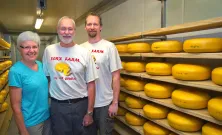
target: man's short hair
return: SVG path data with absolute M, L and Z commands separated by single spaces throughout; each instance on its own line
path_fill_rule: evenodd
M 94 12 L 90 12 L 87 16 L 85 20 L 85 27 L 87 23 L 87 18 L 90 16 L 97 16 L 99 19 L 100 26 L 104 25 L 102 23 L 102 19 L 100 15 Z

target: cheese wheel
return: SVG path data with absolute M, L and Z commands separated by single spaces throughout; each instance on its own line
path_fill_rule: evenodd
M 146 101 L 142 99 L 130 96 L 128 96 L 125 100 L 126 105 L 130 108 L 138 109 L 142 109 L 144 106 L 145 104 L 146 106 Z
M 165 129 L 165 128 L 158 125 L 152 122 L 149 121 L 147 122 L 143 125 L 144 135 L 167 135 L 171 132 L 169 130 Z
M 120 92 L 119 95 L 119 101 L 125 101 L 125 100 L 128 95 L 129 94 L 123 93 L 125 92 Z
M 222 96 L 218 97 L 216 97 L 211 99 L 210 101 L 209 99 L 208 106 L 208 111 L 211 116 L 218 120 L 222 121 Z
M 127 112 L 127 110 L 121 107 L 118 107 L 117 115 L 120 116 L 124 116 Z
M 145 119 L 137 115 L 133 114 L 129 112 L 127 114 L 126 112 L 125 118 L 126 122 L 131 125 L 136 126 L 141 126 L 147 121 Z
M 155 62 L 151 62 L 147 64 L 146 67 L 146 72 L 150 75 L 171 75 L 172 71 L 172 67 L 173 65 L 169 63 Z
M 123 71 L 125 68 L 125 64 L 127 63 L 122 61 L 122 63 L 121 61 L 122 66 Z
M 1 95 L 6 96 L 8 93 L 8 91 L 4 89 L 0 92 Z
M 0 112 L 6 111 L 8 108 L 9 107 L 7 102 L 4 102 L 1 107 L 0 110 Z
M 120 86 L 123 87 L 125 86 L 125 79 L 122 77 L 120 77 Z
M 129 53 L 144 53 L 151 52 L 151 48 L 149 44 L 147 43 L 130 43 L 129 45 L 128 43 L 127 49 Z
M 208 100 L 210 99 L 210 95 L 206 92 L 198 90 L 182 88 L 180 89 L 174 90 L 172 94 L 172 100 L 175 105 L 181 107 L 181 108 L 194 109 L 202 109 L 207 107 Z
M 145 84 L 147 83 L 141 80 L 135 79 L 127 79 L 125 82 L 125 87 L 127 90 L 134 91 L 140 91 L 144 90 L 144 88 Z
M 219 68 L 215 68 L 212 72 L 212 80 L 214 83 L 218 85 L 222 85 L 222 67 L 217 67 Z
M 140 73 L 140 72 L 144 72 L 145 70 L 145 63 L 141 62 L 127 62 L 125 65 L 125 70 L 129 72 Z
M 145 115 L 149 118 L 154 119 L 161 119 L 166 118 L 169 111 L 169 110 L 168 108 L 161 105 L 156 104 L 152 103 L 148 103 L 150 104 L 146 104 L 143 108 L 143 111 Z
M 200 52 L 218 52 L 222 51 L 222 38 L 198 38 L 196 39 L 190 39 L 185 41 L 183 45 L 183 50 L 186 52 L 194 53 L 195 51 L 195 53 Z
M 0 45 L 4 46 L 5 47 L 10 48 L 11 45 L 3 39 L 1 37 L 0 39 Z
M 203 124 L 203 121 L 197 118 L 180 112 L 176 111 L 172 111 L 168 114 L 167 118 L 168 122 L 169 125 L 175 129 L 187 132 L 194 132 L 200 130 Z
M 177 64 L 173 66 L 172 70 L 172 74 L 174 78 L 181 80 L 206 80 L 210 78 L 211 71 L 209 67 L 200 65 L 186 64 Z
M 220 126 L 209 122 L 205 124 L 202 128 L 202 135 L 222 135 L 222 126 Z
M 119 53 L 127 53 L 128 52 L 127 49 L 127 44 L 120 44 L 116 45 L 116 47 Z
M 1 94 L 0 95 L 0 104 L 2 104 L 5 100 L 5 96 Z
M 161 82 L 157 83 L 153 82 L 154 83 L 147 83 L 144 88 L 144 93 L 145 91 L 146 96 L 154 98 L 167 98 L 171 97 L 171 94 L 172 92 L 175 88 L 175 86 L 171 84 L 167 83 L 159 83 Z
M 181 52 L 183 50 L 183 46 L 181 42 L 174 40 L 170 40 L 172 41 L 161 41 L 155 42 L 153 43 L 151 48 L 153 52 L 158 53 L 168 53 Z

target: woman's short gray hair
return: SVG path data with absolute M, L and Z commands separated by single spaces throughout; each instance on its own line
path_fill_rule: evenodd
M 32 41 L 37 43 L 40 48 L 40 38 L 38 34 L 30 31 L 26 31 L 24 32 L 23 32 L 18 36 L 17 41 L 17 48 L 19 48 L 22 42 L 27 41 Z

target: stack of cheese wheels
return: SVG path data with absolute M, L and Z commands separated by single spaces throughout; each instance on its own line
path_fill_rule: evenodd
M 128 124 L 135 126 L 141 126 L 147 121 L 145 119 L 137 115 L 133 114 L 129 112 L 127 112 L 125 116 L 125 119 Z
M 215 84 L 220 85 L 222 85 L 222 67 L 218 67 L 213 70 L 211 76 L 212 74 L 212 80 Z
M 147 83 L 144 88 L 144 93 L 145 91 L 146 96 L 154 98 L 167 98 L 171 97 L 172 92 L 175 88 L 175 86 L 169 83 L 157 82 L 153 82 L 151 83 Z
M 0 38 L 0 45 L 6 47 L 6 48 L 10 48 L 11 46 L 9 43 L 4 40 L 5 39 Z
M 128 78 L 125 82 L 125 86 L 124 86 L 127 90 L 134 91 L 140 91 L 144 90 L 144 85 L 145 87 L 146 82 L 142 80 L 130 78 Z
M 146 72 L 150 75 L 164 75 L 162 76 L 167 75 L 171 75 L 172 71 L 172 67 L 173 65 L 169 63 L 157 62 L 151 62 L 147 64 L 146 67 Z
M 0 112 L 3 112 L 7 110 L 9 106 L 7 102 L 3 102 L 3 103 L 0 108 Z
M 129 72 L 138 73 L 146 71 L 145 70 L 145 63 L 141 62 L 127 62 L 125 65 L 125 70 Z
M 144 53 L 151 52 L 151 49 L 150 44 L 146 43 L 141 43 L 137 42 L 139 43 L 132 43 L 128 44 L 127 49 L 128 52 L 131 53 Z
M 128 96 L 125 100 L 126 105 L 130 108 L 137 109 L 141 109 L 145 106 L 147 102 L 145 100 L 131 96 Z
M 161 41 L 155 42 L 153 43 L 151 48 L 153 52 L 158 53 L 170 53 L 181 52 L 183 50 L 183 46 L 181 42 L 174 40 L 170 40 L 172 41 Z
M 125 78 L 121 77 L 120 77 L 120 86 L 123 87 L 125 86 Z
M 120 116 L 125 116 L 125 115 L 127 112 L 127 110 L 121 107 L 118 107 L 117 115 Z
M 125 66 L 126 62 L 122 61 L 121 63 L 122 65 L 122 69 L 125 70 Z
M 222 135 L 222 126 L 220 126 L 209 122 L 205 124 L 202 128 L 202 135 Z
M 167 118 L 168 122 L 169 125 L 175 129 L 187 132 L 194 132 L 200 130 L 203 124 L 204 124 L 203 121 L 197 118 L 180 112 L 176 111 L 172 111 L 168 114 Z
M 202 109 L 207 107 L 208 100 L 210 99 L 210 95 L 206 92 L 199 90 L 183 88 L 179 89 L 177 89 L 173 91 L 172 96 L 172 100 L 175 105 L 181 107 L 181 108 L 194 109 Z
M 183 45 L 183 50 L 186 52 L 193 53 L 197 53 L 202 52 L 200 53 L 207 52 L 221 52 L 222 50 L 222 38 L 199 38 L 195 39 L 190 39 L 185 41 Z
M 170 131 L 154 123 L 150 121 L 147 122 L 143 125 L 144 135 L 169 135 Z
M 173 66 L 172 70 L 172 74 L 174 78 L 181 80 L 205 80 L 210 78 L 211 70 L 209 67 L 201 65 L 185 64 L 177 64 Z
M 168 108 L 161 105 L 160 105 L 153 103 L 149 103 L 147 104 L 143 107 L 143 111 L 145 115 L 149 118 L 154 119 L 161 119 L 166 118 L 169 111 L 169 110 Z
M 120 92 L 119 95 L 119 100 L 120 102 L 124 102 L 126 98 L 126 97 L 129 95 L 123 92 Z
M 222 96 L 218 96 L 220 97 L 211 98 L 213 99 L 209 100 L 208 105 L 208 111 L 211 116 L 218 120 L 222 121 Z
M 128 52 L 127 49 L 127 44 L 117 44 L 116 47 L 119 53 L 127 53 Z

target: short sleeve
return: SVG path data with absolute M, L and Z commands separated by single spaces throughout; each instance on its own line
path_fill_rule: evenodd
M 88 51 L 87 52 L 87 53 L 86 62 L 87 60 L 86 65 L 86 73 L 85 71 L 86 75 L 86 82 L 88 83 L 98 78 L 98 76 L 94 62 L 90 52 Z
M 117 70 L 122 69 L 122 66 L 120 58 L 117 50 L 114 44 L 112 44 L 109 50 L 109 63 L 111 72 L 113 72 Z
M 12 69 L 9 71 L 9 77 L 8 75 L 9 79 L 9 86 L 14 86 L 15 87 L 22 88 L 22 78 L 21 74 L 18 73 Z
M 48 68 L 48 64 L 47 57 L 48 59 L 47 54 L 47 47 L 44 52 L 42 61 L 43 65 L 43 70 L 46 76 L 49 76 Z

